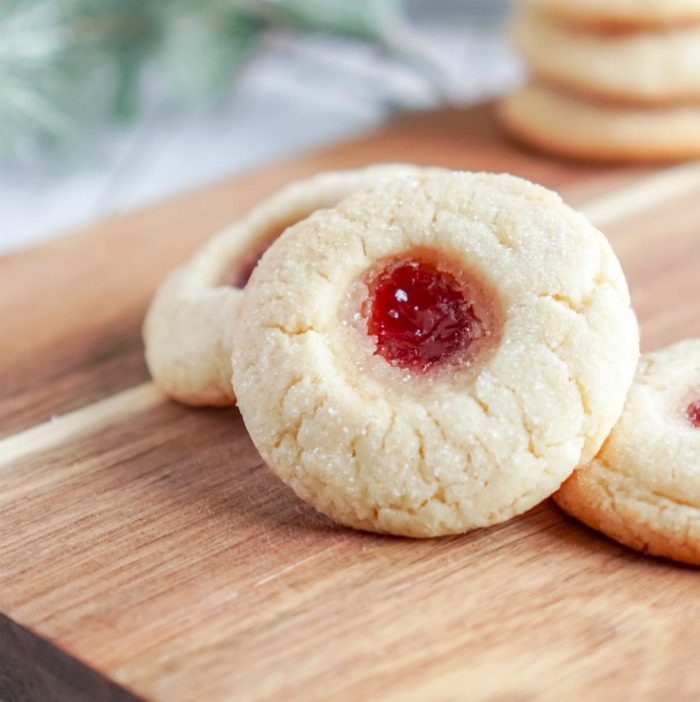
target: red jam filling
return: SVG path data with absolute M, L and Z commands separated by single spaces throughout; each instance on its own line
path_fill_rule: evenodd
M 245 254 L 231 272 L 229 278 L 226 282 L 230 286 L 243 289 L 248 282 L 258 262 L 264 253 L 287 228 L 296 222 L 296 220 L 292 222 L 282 223 L 276 226 L 272 227 L 258 238 L 258 245 Z
M 689 405 L 686 411 L 687 416 L 692 426 L 696 428 L 700 428 L 700 399 Z
M 264 248 L 262 250 L 252 255 L 236 268 L 230 281 L 230 285 L 237 288 L 244 288 L 248 282 L 258 262 L 265 250 Z
M 429 263 L 415 260 L 407 260 L 390 263 L 370 284 L 369 308 L 367 312 L 367 330 L 370 335 L 376 337 L 376 353 L 393 365 L 413 371 L 425 371 L 437 364 L 445 363 L 462 357 L 471 342 L 482 335 L 482 325 L 465 293 L 464 286 L 451 274 Z

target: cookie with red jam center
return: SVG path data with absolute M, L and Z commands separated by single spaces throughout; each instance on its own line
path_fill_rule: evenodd
M 293 183 L 264 200 L 244 217 L 207 242 L 191 260 L 173 272 L 159 288 L 149 309 L 144 326 L 146 361 L 154 381 L 164 392 L 177 400 L 190 405 L 229 405 L 235 402 L 231 379 L 232 323 L 245 286 L 262 253 L 291 225 L 305 218 L 318 209 L 331 206 L 352 192 L 414 172 L 416 167 L 400 164 L 381 164 L 361 169 L 322 173 L 311 178 Z
M 306 501 L 338 522 L 361 529 L 422 537 L 458 533 L 503 521 L 532 507 L 556 490 L 577 465 L 593 457 L 620 414 L 638 357 L 638 337 L 624 276 L 605 237 L 548 190 L 512 176 L 427 170 L 352 196 L 294 226 L 266 251 L 247 285 L 234 327 L 234 384 L 239 406 L 252 440 L 269 466 Z
M 564 484 L 554 498 L 565 511 L 608 536 L 636 550 L 693 564 L 700 565 L 700 338 L 681 342 L 642 357 L 622 415 L 602 449 L 593 461 L 577 470 Z
M 457 361 L 464 357 L 472 343 L 484 333 L 483 324 L 474 310 L 474 303 L 455 277 L 450 272 L 422 259 L 420 254 L 410 254 L 381 266 L 370 283 L 365 312 L 368 335 L 376 337 L 377 353 L 393 366 L 426 373 L 433 366 Z

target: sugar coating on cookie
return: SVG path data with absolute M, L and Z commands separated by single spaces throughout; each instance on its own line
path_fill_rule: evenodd
M 528 509 L 555 491 L 577 464 L 594 456 L 620 413 L 638 356 L 638 333 L 623 273 L 607 239 L 550 191 L 509 175 L 455 173 L 428 168 L 423 174 L 405 178 L 353 196 L 291 228 L 264 254 L 246 289 L 234 328 L 234 384 L 241 413 L 254 443 L 269 466 L 306 501 L 339 522 L 361 529 L 421 537 L 458 533 L 500 522 Z
M 497 109 L 498 118 L 507 132 L 517 139 L 546 152 L 566 157 L 592 161 L 615 162 L 679 161 L 700 156 L 700 105 L 672 106 L 649 108 L 611 105 L 587 101 L 540 83 L 532 83 L 500 99 Z
M 159 288 L 150 306 L 144 326 L 144 336 L 146 361 L 154 381 L 164 392 L 181 402 L 192 405 L 229 405 L 235 402 L 231 379 L 232 321 L 241 298 L 242 290 L 262 253 L 288 226 L 302 220 L 317 209 L 332 206 L 351 192 L 416 171 L 416 167 L 405 164 L 380 164 L 355 170 L 326 172 L 288 185 L 259 204 L 244 217 L 207 242 L 187 263 L 173 272 Z
M 587 465 L 577 470 L 564 484 L 555 497 L 558 504 L 568 513 L 623 544 L 651 554 L 700 565 L 700 338 L 684 341 L 642 357 L 622 415 L 599 454 Z
M 700 22 L 700 0 L 518 0 L 518 4 L 526 8 L 540 10 L 563 21 L 572 23 L 579 27 L 611 31 L 628 31 L 638 29 L 649 29 L 681 26 Z
M 604 34 L 581 31 L 577 28 L 562 24 L 539 12 L 522 12 L 513 23 L 512 32 L 515 43 L 535 75 L 574 91 L 619 102 L 659 104 L 699 101 L 700 97 L 700 24 L 671 31 L 653 31 L 618 34 Z

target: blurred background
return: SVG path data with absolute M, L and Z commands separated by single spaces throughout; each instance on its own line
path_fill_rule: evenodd
M 0 0 L 0 253 L 9 252 L 107 216 L 115 215 L 240 172 L 369 129 L 403 110 L 425 109 L 442 104 L 474 102 L 505 91 L 521 79 L 521 67 L 502 34 L 507 0 Z

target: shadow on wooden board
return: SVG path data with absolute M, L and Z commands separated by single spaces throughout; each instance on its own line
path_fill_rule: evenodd
M 143 700 L 105 678 L 10 619 L 0 614 L 0 702 L 143 702 Z

